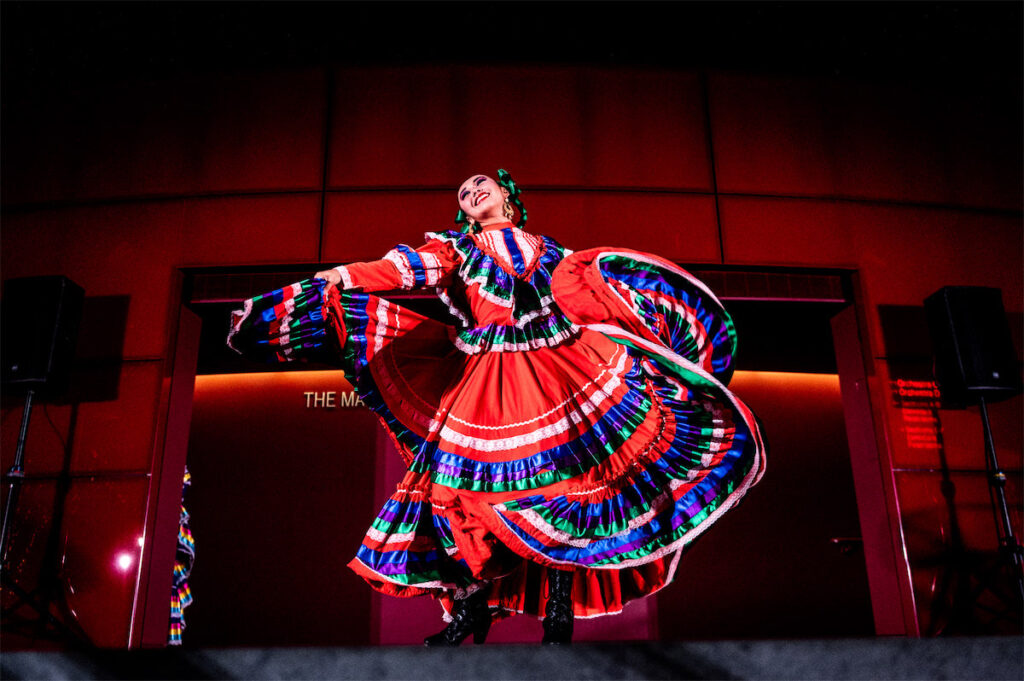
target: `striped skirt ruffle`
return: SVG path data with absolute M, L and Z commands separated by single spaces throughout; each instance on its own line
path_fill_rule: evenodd
M 454 347 L 455 330 L 377 296 L 352 292 L 332 293 L 326 307 L 344 341 L 344 362 L 365 404 L 378 414 L 407 462 L 408 474 L 373 522 L 350 566 L 381 592 L 402 596 L 434 594 L 450 612 L 452 600 L 474 589 L 486 588 L 491 605 L 503 612 L 542 613 L 548 570 L 574 570 L 573 607 L 578 618 L 618 612 L 626 602 L 652 593 L 672 581 L 682 550 L 742 498 L 764 471 L 764 444 L 754 415 L 724 386 L 732 372 L 735 337 L 729 316 L 704 285 L 673 264 L 648 254 L 594 249 L 566 257 L 553 276 L 553 291 L 559 310 L 581 331 L 554 347 L 467 355 Z

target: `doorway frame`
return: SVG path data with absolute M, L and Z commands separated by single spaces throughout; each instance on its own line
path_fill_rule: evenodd
M 876 636 L 920 636 L 894 476 L 880 413 L 872 404 L 869 382 L 874 366 L 866 350 L 867 324 L 857 270 L 841 269 L 695 264 L 682 266 L 700 277 L 702 273 L 730 277 L 754 273 L 759 277 L 786 276 L 837 277 L 844 293 L 842 301 L 804 293 L 786 296 L 720 296 L 724 299 L 847 303 L 831 320 L 834 347 Z M 201 320 L 188 306 L 194 299 L 196 277 L 221 284 L 212 288 L 226 292 L 245 282 L 264 282 L 271 275 L 314 271 L 323 264 L 291 264 L 278 266 L 179 268 L 177 319 L 173 328 L 159 411 L 163 419 L 157 430 L 145 528 L 146 541 L 133 610 L 130 647 L 166 647 L 175 550 L 180 519 L 181 483 L 187 456 L 194 388 L 199 355 Z

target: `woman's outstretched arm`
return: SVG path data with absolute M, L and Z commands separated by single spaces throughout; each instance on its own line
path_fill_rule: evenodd
M 407 290 L 441 285 L 458 266 L 460 260 L 451 244 L 437 239 L 431 239 L 422 247 L 414 249 L 404 245 L 397 246 L 386 254 L 381 260 L 353 263 L 318 272 L 313 277 L 325 280 L 339 289 L 357 289 L 368 292 L 402 289 Z

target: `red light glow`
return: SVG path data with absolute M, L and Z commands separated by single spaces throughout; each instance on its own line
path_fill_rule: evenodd
M 134 562 L 134 556 L 127 552 L 122 552 L 117 555 L 115 559 L 115 564 L 118 570 L 122 572 L 128 572 L 131 568 Z

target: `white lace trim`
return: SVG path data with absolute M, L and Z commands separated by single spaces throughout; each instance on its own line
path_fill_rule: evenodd
M 389 251 L 385 254 L 383 260 L 387 261 L 394 265 L 400 275 L 401 281 L 401 288 L 407 290 L 414 288 L 415 276 L 407 257 L 400 251 L 396 248 Z
M 290 357 L 292 351 L 290 347 L 286 347 L 289 341 L 290 333 L 290 322 L 295 309 L 295 296 L 301 294 L 301 286 L 297 282 L 288 287 L 291 291 L 291 297 L 283 301 L 286 314 L 282 316 L 279 329 L 279 341 L 282 351 L 286 357 Z
M 467 354 L 477 354 L 483 352 L 522 352 L 549 347 L 555 347 L 570 338 L 578 334 L 581 328 L 573 323 L 569 328 L 549 337 L 534 338 L 527 341 L 512 343 L 508 342 L 495 344 L 484 342 L 472 345 L 467 343 L 457 336 L 454 339 L 454 343 L 458 349 Z
M 351 275 L 347 267 L 343 265 L 341 265 L 334 268 L 333 269 L 339 273 L 341 277 L 341 289 L 345 290 L 354 288 L 352 282 Z
M 526 269 L 530 268 L 534 261 L 534 257 L 537 252 L 531 243 L 529 239 L 525 238 L 525 235 L 518 233 L 520 230 L 513 230 L 512 235 L 514 240 L 522 255 Z
M 453 589 L 457 588 L 454 584 L 446 583 L 439 580 L 409 584 L 402 582 L 380 572 L 360 559 L 356 558 L 368 571 L 373 573 L 377 579 L 387 582 L 395 584 L 402 587 L 426 589 L 430 588 L 441 589 Z
M 379 298 L 376 313 L 377 316 L 375 328 L 373 353 L 376 354 L 382 349 L 387 329 L 388 320 L 387 317 L 387 310 L 389 306 L 388 302 L 384 298 Z
M 669 490 L 661 493 L 650 502 L 650 509 L 644 513 L 630 520 L 624 530 L 606 536 L 593 538 L 576 537 L 556 528 L 545 520 L 539 513 L 531 509 L 519 511 L 510 511 L 502 504 L 494 506 L 495 510 L 505 513 L 514 513 L 522 518 L 528 523 L 547 537 L 556 541 L 561 544 L 581 548 L 587 548 L 591 543 L 622 536 L 649 523 L 651 519 L 661 512 L 664 505 L 672 499 L 671 492 L 684 485 L 682 481 L 673 479 L 669 484 Z
M 489 232 L 484 232 L 478 236 L 484 241 L 498 257 L 503 262 L 512 269 L 511 257 L 503 238 L 500 238 L 500 230 L 496 230 Z
M 610 257 L 623 256 L 653 265 L 671 271 L 681 277 L 708 297 L 719 307 L 725 309 L 721 302 L 704 283 L 685 270 L 673 264 L 652 256 L 644 254 L 620 252 L 616 251 L 607 251 L 600 254 L 599 259 L 603 260 Z M 609 287 L 613 294 L 619 297 L 622 301 L 636 316 L 642 320 L 631 303 L 623 299 L 615 287 Z M 599 324 L 590 326 L 594 328 L 608 325 Z M 666 348 L 672 355 L 679 357 L 676 353 Z M 686 360 L 680 357 L 686 363 L 691 364 Z M 565 255 L 569 255 L 568 250 Z
M 622 569 L 650 563 L 678 550 L 695 540 L 698 536 L 708 529 L 728 510 L 737 504 L 746 493 L 748 489 L 760 479 L 758 461 L 757 456 L 750 470 L 738 488 L 730 495 L 700 524 L 684 534 L 674 542 L 642 558 L 628 560 L 607 565 L 592 565 L 569 561 L 553 561 L 527 544 L 520 541 L 520 546 L 530 553 L 540 556 L 551 562 L 572 565 L 577 565 L 591 569 Z M 500 515 L 498 516 L 507 526 L 511 523 L 509 519 Z M 673 563 L 673 575 L 675 565 L 679 554 Z
M 655 303 L 670 308 L 682 317 L 687 325 L 687 332 L 694 341 L 698 355 L 698 364 L 702 365 L 713 348 L 708 342 L 708 335 L 702 324 L 699 323 L 693 310 L 660 294 L 656 294 L 652 296 Z
M 239 331 L 243 322 L 248 318 L 252 311 L 253 301 L 250 297 L 243 302 L 243 309 L 232 311 L 232 326 L 227 339 L 227 345 L 237 353 L 242 354 L 242 352 L 233 345 L 233 338 Z
M 424 268 L 425 286 L 435 286 L 441 278 L 441 272 L 442 266 L 439 258 L 433 253 L 422 252 L 417 253 L 423 262 Z
M 526 268 L 529 269 L 540 255 L 540 251 L 543 241 L 536 237 L 530 238 L 533 235 L 528 235 L 520 229 L 513 229 L 513 235 L 520 249 L 523 253 L 523 257 L 526 264 Z
M 468 317 L 460 310 L 456 307 L 444 288 L 438 287 L 436 293 L 439 299 L 447 306 L 450 313 L 458 319 L 463 327 L 468 327 L 472 325 Z
M 391 544 L 405 542 L 411 542 L 416 536 L 415 532 L 396 534 L 389 534 L 372 527 L 366 532 L 366 537 L 378 543 Z
M 620 345 L 615 350 L 616 354 L 608 364 L 604 366 L 600 374 L 595 378 L 589 381 L 571 396 L 548 411 L 536 417 L 524 421 L 496 426 L 478 425 L 449 414 L 448 418 L 463 425 L 477 429 L 494 431 L 522 427 L 543 419 L 562 409 L 571 403 L 576 403 L 578 398 L 591 386 L 595 386 L 610 371 L 614 375 L 623 375 L 628 355 Z M 615 367 L 611 366 L 614 361 Z
M 616 338 L 628 338 L 636 347 L 664 357 L 686 371 L 693 373 L 716 387 L 725 398 L 731 402 L 736 412 L 745 423 L 751 434 L 751 441 L 755 448 L 750 469 L 735 490 L 701 523 L 684 534 L 674 542 L 644 557 L 603 565 L 585 565 L 572 561 L 555 561 L 524 542 L 519 542 L 520 549 L 556 564 L 577 565 L 593 569 L 621 569 L 649 563 L 677 551 L 694 540 L 709 528 L 726 512 L 738 503 L 750 488 L 763 477 L 765 467 L 763 439 L 756 421 L 747 407 L 717 379 L 698 365 L 682 357 L 662 344 L 652 342 L 628 332 L 619 327 L 605 324 L 591 324 L 586 327 Z M 498 518 L 512 529 L 510 519 L 499 514 Z M 678 553 L 671 567 L 673 576 L 678 559 Z M 687 478 L 701 477 L 691 471 Z M 706 469 L 700 472 L 706 474 Z
M 497 296 L 489 291 L 485 290 L 484 285 L 488 283 L 489 278 L 486 272 L 479 273 L 474 277 L 468 277 L 460 271 L 460 277 L 464 282 L 467 288 L 471 286 L 475 283 L 480 284 L 476 294 L 495 305 L 511 309 L 514 305 L 514 298 L 512 297 L 505 299 Z
M 483 439 L 459 433 L 446 424 L 441 429 L 441 437 L 450 443 L 482 452 L 491 452 L 506 451 L 532 444 L 565 432 L 571 427 L 582 422 L 586 416 L 599 409 L 602 404 L 610 400 L 615 389 L 622 384 L 621 378 L 613 375 L 604 385 L 598 386 L 583 404 L 558 421 L 526 434 L 506 438 L 492 439 Z
M 540 256 L 543 239 L 528 233 L 517 227 L 511 227 L 511 234 L 523 257 L 525 268 L 529 270 Z M 514 271 L 514 266 L 508 248 L 501 230 L 489 230 L 474 236 L 474 238 L 484 242 L 508 267 Z
M 514 320 L 515 326 L 522 328 L 531 321 L 539 317 L 553 314 L 550 306 L 554 301 L 553 295 L 549 294 L 542 297 L 539 301 L 540 309 L 527 313 Z

